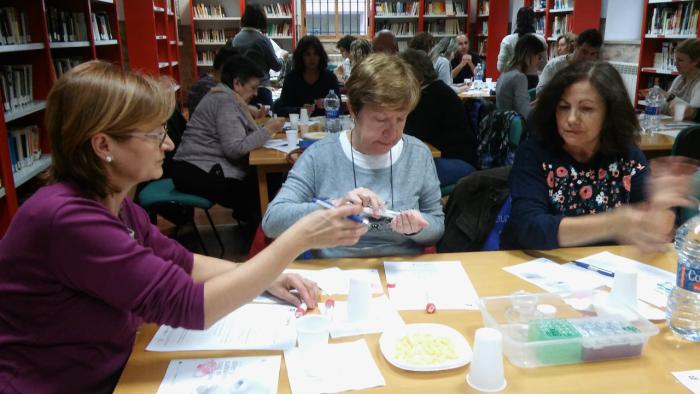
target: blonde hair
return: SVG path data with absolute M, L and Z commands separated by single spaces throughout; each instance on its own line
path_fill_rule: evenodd
M 52 146 L 52 179 L 57 182 L 70 182 L 78 186 L 88 197 L 104 197 L 120 191 L 107 179 L 106 164 L 95 154 L 90 140 L 95 134 L 102 132 L 115 138 L 123 137 L 134 130 L 151 130 L 166 122 L 175 108 L 175 99 L 172 84 L 165 80 L 157 80 L 151 77 L 126 71 L 104 61 L 90 61 L 77 66 L 60 78 L 49 92 L 46 109 L 46 125 Z
M 557 45 L 561 39 L 564 38 L 565 40 L 566 45 L 567 49 L 567 53 L 573 53 L 576 43 L 578 36 L 570 32 L 567 32 L 557 37 L 556 41 Z
M 365 105 L 374 105 L 389 110 L 405 110 L 412 111 L 417 104 L 420 96 L 420 86 L 410 66 L 403 60 L 396 56 L 387 55 L 382 53 L 376 53 L 369 56 L 352 69 L 352 73 L 346 84 L 350 104 L 354 113 L 359 113 Z
M 676 51 L 685 54 L 690 57 L 691 61 L 696 61 L 700 59 L 700 40 L 694 38 L 690 38 L 683 41 L 676 47 Z M 700 64 L 698 64 L 699 69 L 700 68 Z

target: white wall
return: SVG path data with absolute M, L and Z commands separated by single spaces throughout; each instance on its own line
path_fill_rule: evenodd
M 639 42 L 641 38 L 642 18 L 644 4 L 644 0 L 615 0 L 613 1 L 603 0 L 603 5 L 608 7 L 603 7 L 603 14 L 606 19 L 605 34 L 605 41 Z

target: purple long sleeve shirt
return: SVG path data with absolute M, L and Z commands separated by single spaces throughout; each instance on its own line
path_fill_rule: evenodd
M 192 281 L 193 255 L 176 242 L 162 235 L 148 220 L 146 213 L 128 198 L 122 203 L 121 220 L 96 201 L 83 197 L 75 187 L 60 183 L 42 188 L 21 206 L 0 245 L 0 393 L 111 392 L 132 349 L 137 328 L 144 321 L 196 329 L 204 326 L 203 284 Z M 134 238 L 129 233 L 133 228 Z

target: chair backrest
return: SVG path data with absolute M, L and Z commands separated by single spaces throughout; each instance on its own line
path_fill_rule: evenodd
M 523 118 L 516 111 L 493 111 L 480 121 L 477 137 L 478 143 L 477 153 L 481 169 L 487 169 L 496 167 L 512 165 L 516 149 L 521 140 L 525 126 Z
M 531 102 L 535 100 L 536 98 L 537 93 L 536 88 L 533 88 L 528 90 L 529 97 Z
M 165 156 L 163 164 L 163 169 L 164 173 L 163 177 L 167 178 L 172 176 L 170 164 L 175 153 L 181 142 L 187 123 L 188 122 L 177 107 L 167 122 L 167 129 L 168 135 L 173 142 L 175 148 L 169 152 L 165 152 Z
M 700 161 L 700 126 L 691 126 L 682 130 L 678 135 L 674 141 L 671 154 L 679 156 L 683 156 L 695 159 Z

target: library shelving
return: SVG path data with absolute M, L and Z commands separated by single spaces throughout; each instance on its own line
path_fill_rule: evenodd
M 486 61 L 485 75 L 490 78 L 497 79 L 500 73 L 497 69 L 497 63 L 501 40 L 508 34 L 509 6 L 509 0 L 479 0 L 477 3 L 477 10 L 475 30 L 476 46 L 477 51 Z
M 154 76 L 166 76 L 172 78 L 179 88 L 181 81 L 180 73 L 178 25 L 175 9 L 175 0 L 129 0 L 124 2 L 124 20 L 128 45 L 129 65 L 130 69 L 139 70 Z
M 668 89 L 671 83 L 678 73 L 675 67 L 675 47 L 682 41 L 689 38 L 697 38 L 699 33 L 698 26 L 698 16 L 700 12 L 700 1 L 677 1 L 645 0 L 643 15 L 640 52 L 636 92 L 652 86 L 656 78 L 663 89 Z M 635 103 L 644 104 L 643 100 L 639 100 L 635 93 Z
M 240 11 L 242 16 L 245 12 L 245 5 L 252 4 L 256 4 L 262 6 L 266 13 L 268 24 L 266 35 L 277 43 L 281 48 L 286 50 L 291 53 L 296 45 L 295 12 L 295 2 L 292 0 L 247 0 L 244 4 Z
M 242 4 L 237 0 L 189 0 L 191 19 L 190 23 L 193 40 L 192 45 L 193 61 L 195 73 L 194 77 L 198 80 L 200 73 L 207 73 L 213 67 L 213 60 L 218 48 L 222 46 L 241 29 Z
M 23 189 L 26 184 L 51 165 L 50 144 L 44 123 L 44 112 L 48 93 L 59 75 L 79 63 L 96 58 L 107 60 L 122 67 L 121 40 L 117 21 L 116 0 L 8 0 L 0 8 L 0 24 L 9 28 L 0 29 L 0 99 L 2 103 L 0 114 L 0 237 L 4 234 L 24 195 L 31 191 Z

